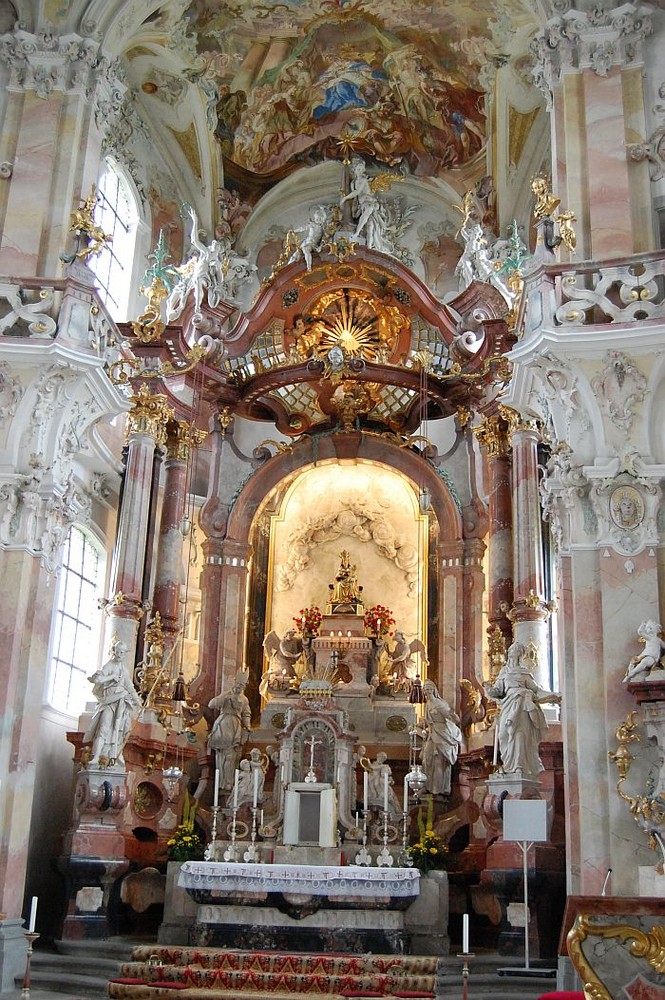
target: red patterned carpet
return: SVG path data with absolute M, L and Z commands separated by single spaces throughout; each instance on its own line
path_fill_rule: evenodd
M 433 957 L 383 955 L 349 955 L 261 952 L 249 952 L 209 948 L 143 946 L 135 949 L 130 962 L 123 965 L 120 977 L 109 982 L 109 996 L 118 1000 L 134 1000 L 172 998 L 174 991 L 180 992 L 183 999 L 194 998 L 209 1000 L 232 997 L 241 992 L 245 1000 L 268 993 L 276 1000 L 299 994 L 322 995 L 346 998 L 365 997 L 429 998 L 433 996 L 437 959 Z

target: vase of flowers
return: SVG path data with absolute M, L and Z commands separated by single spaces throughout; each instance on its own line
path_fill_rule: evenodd
M 415 866 L 424 874 L 434 870 L 440 870 L 445 868 L 448 849 L 439 836 L 431 829 L 427 829 L 417 842 L 410 847 L 408 852 Z
M 395 621 L 389 609 L 381 604 L 377 604 L 365 612 L 364 619 L 365 629 L 378 638 L 389 634 L 391 627 L 395 625 Z
M 183 862 L 203 859 L 205 843 L 194 827 L 194 821 L 197 803 L 192 801 L 188 793 L 186 791 L 183 812 L 183 819 L 167 842 L 167 856 L 169 861 Z
M 322 620 L 322 614 L 318 606 L 301 608 L 297 617 L 292 618 L 298 630 L 304 637 L 315 637 L 318 635 Z
M 436 833 L 433 828 L 433 801 L 430 796 L 427 811 L 427 818 L 424 817 L 422 806 L 418 812 L 417 820 L 419 831 L 419 840 L 409 848 L 408 852 L 415 866 L 424 874 L 431 871 L 444 869 L 448 852 L 448 847 Z

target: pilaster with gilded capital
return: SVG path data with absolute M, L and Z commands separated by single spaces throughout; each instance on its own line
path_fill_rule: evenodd
M 511 635 L 511 625 L 506 613 L 513 600 L 513 524 L 511 486 L 510 433 L 511 421 L 507 418 L 515 412 L 502 407 L 507 412 L 485 418 L 479 428 L 474 429 L 480 444 L 487 452 L 489 515 L 488 619 L 490 626 L 497 625 L 507 640 Z

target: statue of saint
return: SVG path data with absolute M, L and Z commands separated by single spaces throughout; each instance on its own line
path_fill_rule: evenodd
M 486 682 L 485 687 L 488 695 L 499 703 L 498 738 L 502 764 L 501 770 L 505 774 L 515 774 L 525 777 L 535 777 L 544 770 L 539 754 L 539 745 L 547 729 L 547 722 L 540 705 L 547 702 L 560 703 L 560 695 L 540 688 L 536 682 L 526 662 L 526 647 L 520 642 L 513 642 L 507 652 L 506 663 L 493 683 Z
M 210 700 L 208 708 L 219 709 L 220 713 L 212 726 L 208 740 L 208 750 L 215 752 L 220 791 L 227 792 L 233 789 L 235 770 L 238 766 L 243 745 L 247 742 L 251 728 L 251 711 L 249 702 L 244 692 L 248 678 L 246 671 L 237 674 L 233 687 Z
M 462 732 L 458 724 L 459 718 L 447 701 L 442 698 L 435 683 L 428 679 L 423 682 L 423 691 L 426 701 L 424 717 L 426 736 L 422 751 L 422 764 L 427 777 L 426 788 L 434 795 L 449 795 L 451 791 L 451 782 L 452 768 L 457 759 L 462 738 Z
M 351 563 L 349 550 L 343 550 L 340 554 L 340 567 L 336 576 L 334 584 L 330 584 L 331 594 L 331 604 L 362 604 L 361 589 L 358 585 L 356 575 L 356 566 Z
M 123 661 L 129 648 L 116 636 L 111 640 L 110 659 L 87 679 L 93 684 L 93 693 L 98 702 L 90 723 L 84 735 L 84 742 L 92 742 L 92 752 L 87 768 L 124 765 L 123 750 L 133 722 L 143 706 Z
M 362 764 L 368 772 L 368 805 L 370 809 L 374 808 L 383 811 L 387 803 L 389 816 L 395 818 L 401 814 L 401 808 L 395 792 L 391 766 L 387 762 L 387 754 L 382 751 L 378 753 L 375 761 L 363 759 Z M 387 797 L 386 794 L 386 775 L 387 777 Z

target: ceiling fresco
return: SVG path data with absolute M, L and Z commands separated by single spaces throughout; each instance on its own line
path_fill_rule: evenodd
M 443 176 L 482 159 L 486 144 L 486 85 L 506 57 L 501 51 L 501 39 L 508 35 L 507 26 L 530 21 L 520 2 L 433 4 L 415 0 L 326 0 L 282 0 L 275 2 L 196 0 L 183 6 L 178 29 L 167 44 L 188 51 L 188 78 L 199 86 L 207 103 L 208 121 L 224 156 L 225 171 L 241 179 L 277 180 L 291 169 L 354 152 L 416 176 Z M 150 19 L 158 26 L 159 12 Z

